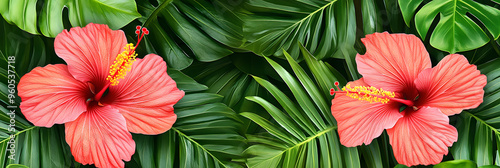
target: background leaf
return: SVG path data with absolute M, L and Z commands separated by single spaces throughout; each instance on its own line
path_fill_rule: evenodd
M 496 40 L 500 35 L 500 27 L 497 25 L 500 21 L 500 10 L 493 7 L 470 0 L 435 0 L 426 4 L 419 10 L 415 16 L 415 25 L 422 39 L 425 39 L 433 21 L 438 14 L 440 19 L 433 32 L 430 38 L 430 44 L 435 48 L 452 53 L 470 50 L 478 48 L 490 41 L 489 35 L 485 34 L 489 32 L 492 38 L 491 40 Z M 415 11 L 422 1 L 423 0 L 399 0 L 400 5 L 405 21 L 408 25 Z M 483 24 L 487 30 L 486 32 L 477 24 Z M 477 18 L 479 22 L 473 20 Z
M 8 168 L 28 168 L 28 167 L 24 165 L 15 164 L 11 164 L 6 167 Z
M 440 163 L 435 165 L 434 168 L 453 168 L 457 167 L 466 168 L 477 168 L 477 166 L 474 162 L 467 160 L 451 160 L 453 161 L 448 161 Z
M 210 88 L 204 92 L 220 94 L 224 98 L 221 98 L 223 103 L 227 105 L 234 110 L 239 112 L 242 111 L 262 111 L 261 107 L 244 98 L 247 96 L 253 96 L 260 95 L 258 96 L 268 97 L 266 92 L 260 86 L 250 75 L 264 75 L 268 70 L 272 70 L 270 66 L 264 66 L 256 67 L 253 65 L 262 65 L 266 60 L 262 58 L 249 58 L 256 55 L 239 53 L 211 63 L 205 63 L 197 62 L 184 71 L 198 81 L 205 84 Z M 244 123 L 241 131 L 247 133 L 254 132 L 257 126 L 245 118 L 240 116 Z
M 243 42 L 241 31 L 241 20 L 233 14 L 230 9 L 226 9 L 227 5 L 219 1 L 212 2 L 196 0 L 159 0 L 158 5 L 154 5 L 146 1 L 138 1 L 138 7 L 140 12 L 147 17 L 140 19 L 144 26 L 149 28 L 152 36 L 145 37 L 149 54 L 150 52 L 156 53 L 164 57 L 169 67 L 180 70 L 185 68 L 191 64 L 194 58 L 199 61 L 208 62 L 220 59 L 232 53 L 231 47 L 239 47 Z
M 381 32 L 383 31 L 382 27 L 383 21 L 381 17 L 380 16 L 380 12 L 379 8 L 378 8 L 375 0 L 361 0 L 361 8 L 362 12 L 363 26 L 362 26 L 364 35 L 365 34 L 371 34 L 377 32 Z
M 111 29 L 117 29 L 122 27 L 141 15 L 137 12 L 136 6 L 133 0 L 121 0 L 117 1 L 103 0 L 89 0 L 85 1 L 71 0 L 53 0 L 44 2 L 40 2 L 37 0 L 0 0 L 0 13 L 9 23 L 13 23 L 23 30 L 33 34 L 39 34 L 38 27 L 39 27 L 42 34 L 49 37 L 54 37 L 64 29 L 63 18 L 68 17 L 72 26 L 77 26 L 82 27 L 90 23 L 108 24 Z M 67 8 L 68 12 L 68 16 L 64 16 L 62 11 Z
M 346 57 L 352 56 L 356 53 L 353 47 L 355 40 L 356 30 L 355 11 L 353 2 L 346 0 L 321 1 L 307 0 L 303 1 L 297 0 L 249 0 L 245 5 L 244 9 L 252 13 L 243 17 L 243 28 L 244 36 L 248 41 L 244 48 L 249 50 L 259 55 L 266 56 L 273 55 L 283 57 L 282 49 L 286 50 L 294 59 L 298 58 L 300 50 L 296 44 L 300 42 L 312 53 L 319 59 L 331 57 L 337 58 L 348 59 Z

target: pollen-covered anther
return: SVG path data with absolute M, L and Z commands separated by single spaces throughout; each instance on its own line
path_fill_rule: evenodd
M 378 102 L 384 104 L 389 102 L 391 100 L 388 98 L 392 98 L 396 97 L 394 92 L 386 91 L 382 89 L 378 89 L 372 86 L 369 87 L 365 86 L 356 86 L 352 88 L 351 88 L 350 84 L 348 84 L 342 88 L 342 91 L 345 91 L 347 96 L 351 97 L 351 98 L 360 100 L 361 101 L 367 101 L 371 103 L 376 102 Z
M 110 82 L 112 86 L 116 86 L 118 84 L 120 79 L 124 79 L 124 78 L 129 70 L 130 72 L 133 62 L 137 60 L 136 59 L 137 54 L 135 53 L 135 49 L 134 45 L 132 43 L 128 44 L 124 47 L 125 51 L 124 51 L 117 56 L 114 62 L 110 67 L 109 75 L 106 79 Z

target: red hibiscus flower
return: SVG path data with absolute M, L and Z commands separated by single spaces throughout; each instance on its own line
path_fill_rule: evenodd
M 341 143 L 346 146 L 351 147 L 363 144 L 370 144 L 372 140 L 380 135 L 386 128 L 397 162 L 409 166 L 422 164 L 426 165 L 439 163 L 448 151 L 448 147 L 457 141 L 458 134 L 456 128 L 449 124 L 448 116 L 460 113 L 464 109 L 476 108 L 483 100 L 483 88 L 486 84 L 486 76 L 479 73 L 475 65 L 471 65 L 464 56 L 457 54 L 448 55 L 441 60 L 438 65 L 432 68 L 429 55 L 420 39 L 413 35 L 399 34 L 390 34 L 386 32 L 368 35 L 361 41 L 365 44 L 367 52 L 363 55 L 357 55 L 356 60 L 359 72 L 364 77 L 360 79 L 349 83 L 340 91 L 334 91 L 335 97 L 332 101 L 332 113 L 338 124 L 338 130 Z
M 76 27 L 68 31 L 64 31 L 55 38 L 55 53 L 69 65 L 58 64 L 35 68 L 21 78 L 18 88 L 22 101 L 20 107 L 22 112 L 30 122 L 37 126 L 50 127 L 56 124 L 65 124 L 66 141 L 69 145 L 75 160 L 83 164 L 94 164 L 98 167 L 125 167 L 122 160 L 129 161 L 135 150 L 135 144 L 130 133 L 151 134 L 160 134 L 170 129 L 176 120 L 173 105 L 184 96 L 184 92 L 178 89 L 174 80 L 170 78 L 166 72 L 166 64 L 161 57 L 151 53 L 142 59 L 135 59 L 135 48 L 133 44 L 127 44 L 125 35 L 122 30 L 113 31 L 106 25 L 91 24 L 83 28 Z M 142 34 L 138 25 L 139 42 L 148 31 L 143 27 Z

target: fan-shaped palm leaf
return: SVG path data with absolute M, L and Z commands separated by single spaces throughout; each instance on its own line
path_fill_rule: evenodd
M 329 1 L 307 0 L 250 0 L 245 5 L 245 9 L 252 13 L 243 18 L 244 22 L 243 28 L 244 36 L 249 42 L 245 47 L 257 54 L 265 56 L 275 55 L 276 56 L 283 56 L 282 48 L 291 54 L 290 55 L 296 59 L 299 55 L 300 50 L 296 44 L 299 42 L 304 44 L 307 49 L 319 59 L 331 57 L 338 58 L 352 57 L 356 52 L 353 47 L 355 42 L 356 30 L 356 24 L 355 11 L 353 1 L 347 0 L 335 0 Z

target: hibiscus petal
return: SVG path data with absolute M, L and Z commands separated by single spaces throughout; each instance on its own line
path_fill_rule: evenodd
M 78 27 L 71 28 L 69 32 L 65 30 L 56 36 L 54 43 L 55 52 L 60 58 L 64 59 L 68 66 L 69 71 L 76 79 L 85 83 L 88 82 L 92 82 L 96 88 L 102 88 L 106 82 L 106 78 L 109 72 L 109 68 L 112 64 L 117 56 L 123 49 L 127 43 L 124 32 L 120 30 L 113 31 L 106 25 L 89 23 L 87 26 L 82 28 Z
M 95 164 L 95 166 L 103 168 L 110 167 L 124 167 L 124 162 L 121 160 L 130 161 L 131 157 L 135 151 L 135 144 L 130 133 L 126 129 L 126 120 L 117 110 L 107 106 L 102 107 L 94 105 L 89 108 L 89 110 L 83 113 L 75 121 L 66 123 L 65 125 L 66 141 L 69 145 L 72 153 L 76 161 L 85 165 L 88 164 Z
M 90 95 L 90 91 L 87 85 L 73 78 L 73 76 L 69 73 L 66 65 L 60 64 L 55 65 L 48 65 L 44 67 L 37 67 L 25 75 L 21 78 L 18 86 L 19 96 L 21 97 L 22 101 L 20 105 L 21 111 L 28 120 L 37 126 L 50 127 L 56 124 L 60 124 L 74 120 L 82 113 L 87 110 L 86 100 Z
M 377 103 L 370 103 L 366 101 L 360 101 L 339 93 L 335 97 L 332 101 L 332 108 L 331 106 L 332 114 L 337 122 L 340 141 L 344 146 L 351 147 L 363 144 L 370 144 L 373 139 L 381 135 L 384 129 L 392 128 L 397 121 L 397 120 L 403 116 L 399 113 L 399 103 L 390 102 L 385 104 Z M 358 86 L 369 86 L 361 79 L 349 83 L 351 87 Z
M 447 116 L 442 113 L 438 108 L 423 107 L 417 111 L 404 111 L 404 117 L 399 120 L 393 128 L 387 130 L 393 150 L 395 156 L 398 163 L 410 166 L 422 164 L 423 165 L 436 164 L 442 161 L 443 155 L 448 153 L 448 147 L 457 141 L 458 135 L 456 128 L 449 124 L 449 120 Z
M 422 72 L 415 81 L 416 86 L 420 94 L 417 105 L 435 107 L 439 108 L 445 115 L 453 115 L 459 113 L 464 109 L 476 108 L 479 104 L 483 102 L 483 98 L 484 92 L 483 88 L 487 82 L 486 76 L 481 74 L 475 65 L 471 65 L 464 56 L 457 54 L 451 54 L 442 59 L 440 63 L 435 67 L 431 69 L 427 69 Z
M 371 86 L 397 92 L 401 92 L 405 90 L 415 90 L 414 81 L 422 70 L 432 67 L 429 55 L 420 39 L 413 35 L 401 34 L 390 34 L 385 32 L 368 35 L 362 39 L 362 41 L 366 47 L 366 51 L 365 55 L 357 55 L 356 60 L 359 73 L 363 75 L 365 82 Z
M 119 110 L 123 115 L 127 121 L 127 126 L 129 131 L 134 133 L 151 134 L 159 134 L 169 130 L 176 120 L 177 116 L 174 112 L 173 106 L 184 96 L 184 92 L 178 89 L 175 82 L 166 72 L 166 64 L 160 56 L 153 54 L 149 54 L 143 59 L 139 59 L 133 64 L 130 72 L 120 82 L 117 86 L 111 86 L 108 94 L 102 102 L 110 104 L 115 108 Z

